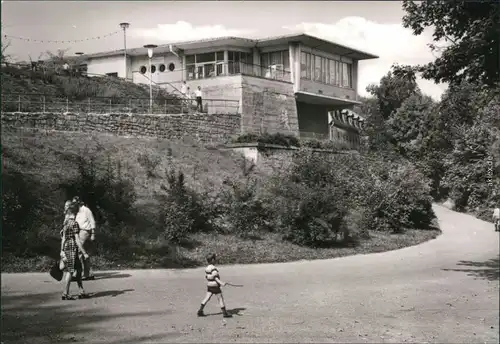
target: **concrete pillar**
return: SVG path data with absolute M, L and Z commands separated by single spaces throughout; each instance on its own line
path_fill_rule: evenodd
M 295 47 L 294 43 L 289 43 L 289 56 L 290 70 L 291 82 L 294 83 L 294 92 L 296 92 L 297 91 L 295 87 Z
M 182 55 L 181 63 L 182 73 L 182 81 L 187 80 L 188 72 L 187 73 L 186 62 L 186 56 L 184 55 Z
M 357 102 L 359 97 L 358 94 L 358 62 L 357 60 L 353 60 L 352 67 L 352 78 L 353 88 L 355 91 L 355 99 Z
M 298 92 L 300 85 L 300 45 L 297 43 L 290 43 L 289 46 L 290 55 L 289 60 L 290 60 L 291 80 L 293 83 L 294 92 Z
M 228 55 L 228 50 L 224 50 L 224 62 L 223 71 L 224 75 L 228 75 L 229 74 L 229 70 L 228 66 L 229 62 Z

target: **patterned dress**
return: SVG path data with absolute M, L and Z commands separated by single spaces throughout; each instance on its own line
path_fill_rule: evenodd
M 64 231 L 66 238 L 64 245 L 63 250 L 67 259 L 65 266 L 64 271 L 72 273 L 75 271 L 75 265 L 80 264 L 79 257 L 78 247 L 76 243 L 75 235 L 79 235 L 79 227 L 77 223 L 74 218 L 70 218 L 65 221 Z

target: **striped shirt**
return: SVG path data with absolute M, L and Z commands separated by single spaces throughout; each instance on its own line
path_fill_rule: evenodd
M 220 276 L 218 271 L 216 267 L 212 264 L 211 264 L 207 266 L 205 270 L 205 277 L 207 281 L 207 286 L 211 287 L 215 287 L 219 286 L 219 285 L 215 279 L 218 278 L 220 279 Z

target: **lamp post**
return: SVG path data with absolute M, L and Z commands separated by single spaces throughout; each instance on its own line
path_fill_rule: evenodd
M 127 79 L 127 58 L 126 39 L 126 29 L 129 28 L 130 24 L 125 22 L 119 24 L 122 29 L 123 29 L 124 37 L 124 55 L 125 71 L 124 78 Z
M 150 94 L 150 113 L 152 113 L 152 106 L 153 102 L 152 91 L 152 65 L 153 49 L 157 47 L 157 45 L 152 44 L 148 44 L 143 47 L 148 49 L 149 65 L 149 74 Z

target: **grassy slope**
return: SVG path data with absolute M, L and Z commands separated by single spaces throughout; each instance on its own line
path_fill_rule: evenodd
M 46 133 L 26 131 L 2 132 L 3 166 L 5 172 L 18 170 L 39 182 L 39 190 L 32 190 L 44 196 L 47 204 L 52 205 L 50 210 L 54 217 L 61 217 L 59 208 L 64 202 L 64 194 L 57 190 L 58 183 L 73 176 L 77 173 L 70 156 L 80 154 L 87 149 L 98 157 L 98 163 L 104 164 L 109 157 L 114 161 L 120 161 L 124 168 L 123 173 L 133 181 L 138 195 L 136 205 L 146 212 L 158 206 L 154 195 L 164 182 L 165 168 L 178 168 L 186 172 L 186 183 L 198 191 L 207 190 L 219 190 L 225 178 L 242 179 L 241 166 L 241 157 L 231 152 L 206 149 L 193 142 L 170 142 L 144 138 L 130 138 L 99 134 L 95 135 L 53 132 Z M 209 234 L 194 234 L 190 243 L 181 247 L 173 247 L 159 240 L 149 240 L 144 244 L 151 249 L 146 252 L 142 249 L 132 246 L 128 256 L 111 259 L 96 256 L 95 265 L 96 269 L 175 267 L 192 267 L 204 264 L 204 256 L 209 250 L 220 253 L 222 263 L 245 263 L 278 262 L 294 260 L 328 258 L 355 254 L 386 251 L 417 244 L 436 237 L 440 231 L 409 231 L 401 235 L 390 235 L 379 233 L 372 233 L 372 239 L 361 243 L 360 247 L 317 249 L 305 248 L 282 241 L 277 234 L 268 233 L 255 240 L 245 240 L 231 235 Z M 4 255 L 2 271 L 35 271 L 46 270 L 52 260 L 40 256 L 24 259 Z M 153 177 L 147 177 L 145 169 L 138 163 L 139 153 L 158 158 L 160 162 Z M 266 178 L 265 174 L 258 169 L 254 172 L 258 178 Z M 48 236 L 54 233 L 41 233 Z

